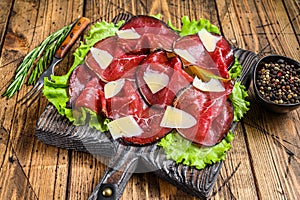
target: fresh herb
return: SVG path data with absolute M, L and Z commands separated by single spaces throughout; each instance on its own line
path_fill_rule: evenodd
M 16 92 L 20 90 L 27 76 L 30 74 L 30 76 L 27 82 L 28 85 L 34 84 L 39 76 L 45 71 L 47 67 L 50 63 L 56 51 L 65 38 L 68 34 L 72 27 L 76 22 L 76 21 L 71 24 L 60 29 L 49 36 L 40 44 L 28 54 L 25 57 L 22 62 L 16 70 L 15 76 L 13 80 L 6 90 L 2 95 L 11 98 Z

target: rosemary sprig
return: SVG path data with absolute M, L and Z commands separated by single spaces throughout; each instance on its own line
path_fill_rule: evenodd
M 11 98 L 16 92 L 20 90 L 27 76 L 30 74 L 30 76 L 27 82 L 28 85 L 34 84 L 39 76 L 46 70 L 52 59 L 56 51 L 65 38 L 68 34 L 72 27 L 77 21 L 60 29 L 50 35 L 41 43 L 34 49 L 25 56 L 22 62 L 16 70 L 15 76 L 13 80 L 10 84 L 7 89 L 2 95 Z M 35 68 L 32 70 L 33 66 Z

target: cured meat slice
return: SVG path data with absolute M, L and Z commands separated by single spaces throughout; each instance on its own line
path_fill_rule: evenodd
M 168 90 L 170 90 L 166 87 L 162 88 L 162 89 L 155 93 L 152 93 L 152 92 L 144 79 L 145 76 L 150 73 L 160 75 L 164 75 L 168 78 L 167 82 L 169 82 L 173 73 L 173 69 L 169 66 L 170 64 L 166 54 L 164 51 L 158 51 L 148 56 L 143 62 L 137 69 L 136 74 L 136 79 L 139 90 L 141 94 L 145 100 L 148 104 L 152 105 L 156 104 L 164 106 L 165 104 L 169 105 L 173 103 L 172 102 L 174 97 L 174 94 L 173 97 L 168 96 Z
M 97 74 L 102 81 L 107 82 L 116 80 L 120 78 L 133 78 L 134 73 L 133 69 L 137 67 L 137 66 L 147 55 L 129 55 L 124 52 L 120 46 L 117 41 L 117 36 L 114 37 L 109 37 L 105 39 L 100 41 L 94 45 L 85 58 L 85 62 L 88 67 Z M 101 62 L 104 63 L 104 66 L 101 66 Z M 94 50 L 96 53 L 92 54 Z M 100 62 L 101 59 L 105 59 L 103 60 Z
M 234 57 L 233 56 L 233 51 L 229 43 L 221 36 L 218 37 L 220 38 L 216 44 L 214 51 L 210 52 L 207 51 L 204 46 L 197 33 L 193 35 L 186 36 L 179 39 L 175 42 L 173 47 L 175 52 L 180 52 L 180 56 L 181 56 L 194 65 L 210 71 L 216 75 L 225 78 L 229 78 L 228 68 L 233 62 Z
M 107 69 L 102 72 L 101 78 L 108 82 L 116 80 L 120 78 L 134 78 L 135 70 L 136 68 L 139 64 L 146 56 L 147 55 L 125 55 L 117 59 L 114 59 L 112 63 L 109 65 Z
M 179 38 L 174 44 L 174 52 L 178 54 L 179 54 L 179 50 L 181 52 L 179 56 L 180 56 L 191 64 L 196 65 L 204 69 L 209 70 L 216 75 L 219 75 L 219 71 L 216 64 L 215 64 L 210 55 L 205 48 L 198 35 L 199 34 L 193 34 L 195 35 L 190 35 Z
M 96 76 L 93 72 L 88 69 L 84 64 L 80 64 L 82 65 L 78 65 L 73 71 L 71 76 L 70 77 L 69 82 L 69 86 L 68 93 L 70 98 L 68 104 L 69 107 L 71 107 L 73 103 L 75 103 L 76 100 L 80 94 L 84 89 L 86 85 L 90 80 Z
M 163 49 L 171 52 L 173 42 L 179 37 L 177 33 L 168 26 L 162 21 L 153 17 L 140 15 L 133 17 L 120 28 L 120 30 L 132 29 L 141 36 L 137 39 L 130 40 L 126 39 L 120 39 L 118 43 L 121 43 L 124 48 L 125 52 L 138 52 L 148 50 Z
M 143 111 L 141 117 L 137 118 L 136 119 L 137 122 L 141 128 L 142 128 L 143 132 L 142 134 L 138 136 L 128 137 L 124 137 L 122 138 L 125 143 L 129 144 L 140 145 L 144 145 L 152 143 L 158 140 L 163 137 L 172 130 L 170 129 L 172 128 L 166 128 L 160 127 L 160 123 L 163 117 L 165 111 L 166 110 L 159 107 L 153 106 L 152 106 Z
M 206 146 L 212 146 L 218 143 L 223 139 L 230 129 L 232 124 L 234 115 L 233 112 L 233 108 L 230 102 L 228 101 L 226 101 L 220 113 L 213 121 L 211 127 L 213 128 L 209 129 L 209 130 L 207 134 L 210 137 L 206 137 L 203 141 L 202 144 Z
M 212 146 L 219 142 L 224 136 L 228 131 L 230 127 L 233 120 L 233 109 L 231 105 L 227 100 L 226 94 L 220 95 L 219 93 L 215 93 L 203 92 L 191 86 L 184 90 L 179 94 L 177 98 L 174 102 L 175 107 L 184 111 L 192 115 L 197 120 L 197 124 L 193 127 L 184 129 L 182 128 L 177 130 L 182 136 L 194 142 L 194 143 L 206 146 Z
M 218 69 L 220 73 L 223 78 L 229 78 L 228 69 L 233 63 L 234 61 L 234 57 L 233 50 L 230 45 L 229 43 L 224 37 L 220 36 L 221 37 L 219 41 L 217 42 L 215 50 L 213 52 L 209 52 L 209 53 L 211 57 L 217 65 Z
M 197 144 L 205 146 L 212 146 L 219 142 L 228 131 L 233 120 L 233 107 L 227 99 L 233 86 L 232 82 L 221 79 L 226 91 L 212 92 L 204 92 L 190 85 L 194 78 L 183 70 L 182 62 L 201 68 L 225 79 L 229 78 L 228 68 L 233 62 L 233 52 L 228 42 L 221 36 L 216 36 L 206 32 L 179 38 L 178 34 L 161 21 L 155 18 L 147 16 L 136 16 L 124 24 L 114 36 L 101 40 L 92 47 L 85 59 L 85 65 L 81 65 L 76 68 L 71 76 L 69 89 L 70 101 L 76 108 L 84 107 L 113 120 L 129 116 L 133 117 L 143 132 L 139 135 L 127 137 L 123 136 L 121 140 L 127 144 L 142 145 L 153 143 L 167 134 L 172 129 L 160 126 L 166 107 L 171 105 L 191 115 L 194 123 L 189 126 L 176 126 L 178 131 L 181 135 Z M 212 36 L 213 45 L 202 38 Z M 116 86 L 112 85 L 119 80 L 123 83 Z M 167 52 L 174 50 L 175 53 Z
M 182 69 L 182 63 L 178 56 L 176 56 L 171 59 L 170 64 L 173 68 L 174 69 L 171 80 L 170 81 L 168 86 L 169 90 L 171 93 L 171 95 L 177 95 L 178 92 L 187 86 L 192 82 L 193 82 L 193 78 Z
M 178 91 L 183 88 L 190 84 L 192 78 L 186 73 L 182 70 L 182 64 L 179 58 L 177 57 L 168 58 L 168 57 L 165 51 L 156 51 L 148 56 L 141 64 L 137 69 L 136 74 L 136 79 L 139 90 L 141 94 L 147 103 L 151 105 L 158 105 L 164 107 L 167 105 L 172 105 L 174 99 Z M 154 84 L 161 84 L 157 79 L 162 76 L 166 76 L 167 80 L 166 84 L 159 91 L 153 92 L 150 87 L 145 77 L 150 74 L 154 75 L 152 80 L 157 82 Z
M 226 79 L 229 78 L 228 68 L 233 60 L 233 52 L 228 42 L 221 36 L 219 36 L 220 38 L 216 44 L 216 49 L 212 52 L 208 52 L 205 48 L 198 35 L 199 34 L 194 34 L 196 35 L 191 35 L 183 37 L 176 41 L 174 45 L 174 52 L 178 52 L 179 49 L 180 55 L 189 59 L 189 64 L 196 65 L 196 66 L 209 71 L 209 73 L 213 73 L 214 75 L 219 76 Z M 233 81 L 223 81 L 223 85 L 225 88 L 225 93 L 227 96 L 231 93 L 233 86 Z
M 121 117 L 125 117 L 130 115 L 139 117 L 147 106 L 146 105 L 139 94 L 139 93 L 135 85 L 136 85 L 135 81 L 133 80 L 125 80 L 124 86 L 123 87 L 118 94 L 117 94 L 113 97 L 106 99 L 106 103 L 107 105 L 106 107 L 107 117 L 112 119 L 116 119 Z
M 75 108 L 73 109 L 76 109 L 80 107 L 84 107 L 89 109 L 98 114 L 101 114 L 102 110 L 102 108 L 105 108 L 106 106 L 106 102 L 104 97 L 103 84 L 99 78 L 98 77 L 94 77 L 88 82 L 83 90 L 77 99 L 76 103 L 75 104 Z

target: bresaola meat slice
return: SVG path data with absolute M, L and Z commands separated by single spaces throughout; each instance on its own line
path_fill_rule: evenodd
M 148 56 L 138 67 L 136 71 L 136 80 L 139 90 L 141 94 L 145 100 L 149 105 L 158 105 L 164 107 L 168 105 L 172 105 L 174 99 L 179 90 L 180 90 L 188 85 L 192 82 L 192 78 L 182 70 L 182 64 L 180 60 L 177 56 L 168 58 L 166 51 L 156 51 Z M 150 82 L 152 81 L 152 84 L 161 84 L 163 88 L 156 92 L 151 91 Z M 146 78 L 146 77 L 151 75 L 153 80 L 148 80 L 148 83 Z M 165 80 L 161 80 L 160 76 L 165 77 Z M 166 84 L 162 82 L 167 81 Z
M 95 74 L 91 71 L 83 64 L 77 66 L 72 73 L 69 80 L 69 88 L 68 93 L 70 98 L 68 103 L 69 105 L 70 106 L 75 103 L 75 102 L 80 94 L 85 88 L 87 83 L 93 78 L 95 77 Z
M 220 73 L 223 78 L 229 78 L 228 69 L 233 63 L 234 61 L 234 57 L 233 50 L 230 45 L 229 43 L 224 37 L 220 36 L 220 40 L 217 42 L 215 50 L 213 52 L 209 52 L 209 54 L 213 60 L 215 62 Z
M 177 98 L 174 102 L 174 106 L 179 109 L 184 111 L 192 115 L 197 120 L 197 124 L 191 128 L 183 129 L 177 129 L 178 133 L 189 140 L 197 144 L 207 146 L 212 146 L 219 142 L 228 132 L 230 127 L 233 120 L 233 109 L 231 105 L 227 100 L 225 93 L 222 95 L 215 93 L 203 92 L 191 86 L 181 91 Z
M 205 47 L 198 34 L 191 35 L 185 36 L 175 41 L 174 46 L 174 52 L 187 61 L 186 65 L 194 65 L 199 68 L 205 70 L 210 73 L 213 73 L 214 76 L 218 76 L 225 79 L 228 79 L 229 77 L 228 69 L 233 62 L 234 57 L 232 49 L 229 43 L 222 36 L 218 36 L 218 40 L 215 45 L 216 45 L 214 51 L 208 52 Z M 228 97 L 232 90 L 233 86 L 233 82 L 231 80 L 223 80 L 225 81 L 220 80 L 225 88 L 226 97 Z
M 121 117 L 125 117 L 129 115 L 131 115 L 135 117 L 140 117 L 145 108 L 147 107 L 145 103 L 142 99 L 136 87 L 136 84 L 134 80 L 125 80 L 125 83 L 123 87 L 118 94 L 117 94 L 113 97 L 106 99 L 107 111 L 106 116 L 111 119 L 116 119 Z
M 144 16 L 140 15 L 142 16 L 137 16 L 133 17 L 120 28 L 120 30 L 125 30 L 132 29 L 141 36 L 137 39 L 128 40 L 124 39 L 120 39 L 119 42 L 123 46 L 125 51 L 130 53 L 134 52 L 138 52 L 150 50 L 162 49 L 167 51 L 171 51 L 172 49 L 173 42 L 179 37 L 177 33 L 173 30 L 164 22 L 160 20 L 153 17 L 148 16 Z
M 141 135 L 132 137 L 123 137 L 122 139 L 125 143 L 130 144 L 139 145 L 143 145 L 152 143 L 160 139 L 165 136 L 165 135 L 171 131 L 171 128 L 165 128 L 160 126 L 160 123 L 163 117 L 165 110 L 165 109 L 156 106 L 152 106 L 144 110 L 140 117 L 136 118 L 136 120 L 140 127 L 142 128 L 143 132 Z
M 111 64 L 107 67 L 108 68 L 101 73 L 99 73 L 101 79 L 107 82 L 116 80 L 120 78 L 134 78 L 135 70 L 135 69 L 139 64 L 146 56 L 147 55 L 129 55 L 125 54 L 119 58 L 114 59 Z
M 113 36 L 100 41 L 94 45 L 92 51 L 89 52 L 85 58 L 85 62 L 88 67 L 95 72 L 102 81 L 107 82 L 116 80 L 120 78 L 133 78 L 134 72 L 132 69 L 136 68 L 139 63 L 147 56 L 145 55 L 129 55 L 124 52 L 120 46 L 117 41 L 117 37 Z M 107 59 L 110 61 L 106 64 Z M 104 61 L 100 60 L 104 57 Z M 101 65 L 102 62 L 104 66 Z
M 198 34 L 190 35 L 178 39 L 174 44 L 173 48 L 174 52 L 178 54 L 190 64 L 192 65 L 196 65 L 199 67 L 209 71 L 218 76 L 225 78 L 229 78 L 228 69 L 234 61 L 233 51 L 230 45 L 227 40 L 223 37 L 219 35 L 219 39 L 216 44 L 215 50 L 211 52 L 208 52 L 203 44 Z
M 179 38 L 178 40 L 174 42 L 173 48 L 175 53 L 179 55 L 180 57 L 187 61 L 192 65 L 197 65 L 197 66 L 210 71 L 216 75 L 219 75 L 219 71 L 216 64 L 214 62 L 209 54 L 203 45 L 197 33 L 194 35 L 190 35 Z
M 103 88 L 103 84 L 101 80 L 96 77 L 94 77 L 88 82 L 83 90 L 80 94 L 76 101 L 75 106 L 75 108 L 85 107 L 98 114 L 102 114 L 101 113 L 103 107 L 105 110 L 106 104 L 105 106 L 106 102 L 104 96 Z

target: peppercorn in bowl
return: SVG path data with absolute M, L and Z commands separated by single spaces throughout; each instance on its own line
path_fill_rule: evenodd
M 263 57 L 259 60 L 255 67 L 253 75 L 253 83 L 255 94 L 259 102 L 266 108 L 271 111 L 278 113 L 286 113 L 300 107 L 300 66 L 299 62 L 287 57 L 278 55 L 271 55 Z

